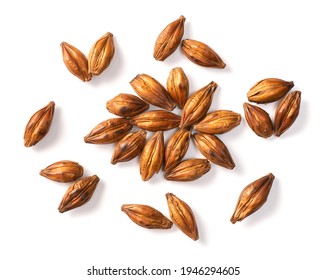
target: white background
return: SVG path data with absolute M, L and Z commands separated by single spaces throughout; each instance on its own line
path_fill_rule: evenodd
M 87 269 L 92 267 L 133 268 L 169 268 L 177 271 L 174 276 L 156 277 L 162 279 L 199 279 L 203 278 L 244 279 L 325 279 L 325 199 L 324 162 L 326 157 L 324 140 L 325 122 L 325 31 L 326 21 L 323 1 L 170 1 L 3 1 L 0 9 L 1 43 L 0 91 L 1 95 L 1 182 L 0 279 L 102 279 L 103 277 L 87 276 Z M 302 101 L 300 114 L 294 125 L 280 138 L 261 139 L 251 131 L 243 118 L 240 126 L 220 138 L 228 147 L 237 166 L 233 171 L 213 165 L 210 172 L 197 181 L 186 183 L 164 181 L 162 171 L 146 183 L 140 178 L 137 160 L 113 166 L 109 163 L 114 145 L 93 145 L 84 143 L 83 138 L 96 124 L 113 116 L 105 108 L 106 101 L 121 93 L 134 93 L 128 82 L 138 74 L 146 72 L 165 85 L 169 70 L 180 65 L 189 77 L 191 93 L 213 80 L 219 84 L 211 109 L 229 109 L 243 114 L 242 106 L 250 87 L 262 78 L 273 77 L 294 81 L 296 90 L 302 91 Z M 166 192 L 172 192 L 188 203 L 195 213 L 199 229 L 200 239 L 194 242 L 175 227 L 166 231 L 145 229 L 133 224 L 119 208 L 125 203 L 139 203 L 151 205 L 168 216 L 168 210 L 165 198 Z M 186 17 L 184 38 L 191 38 L 204 42 L 216 50 L 228 66 L 224 70 L 203 68 L 192 63 L 178 50 L 164 62 L 155 61 L 152 55 L 155 40 L 161 29 L 181 15 Z M 75 160 L 85 167 L 85 175 L 97 174 L 101 180 L 91 201 L 80 208 L 61 214 L 56 210 L 68 184 L 54 183 L 39 175 L 39 171 L 53 162 L 64 159 Z M 60 43 L 65 40 L 87 54 L 93 43 L 108 31 L 114 34 L 116 52 L 110 68 L 87 84 L 69 73 L 62 61 Z M 260 210 L 245 220 L 234 225 L 229 221 L 241 190 L 248 184 L 271 171 L 276 178 L 267 202 Z M 50 133 L 36 146 L 27 149 L 23 144 L 23 133 L 27 122 L 32 114 L 52 100 L 57 104 Z M 182 266 L 240 266 L 240 276 L 180 276 Z M 192 143 L 186 158 L 201 156 Z M 276 104 L 262 105 L 273 117 Z M 109 279 L 133 279 L 129 277 L 111 277 Z

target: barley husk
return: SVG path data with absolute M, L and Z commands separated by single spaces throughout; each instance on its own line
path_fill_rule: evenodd
M 154 58 L 159 61 L 163 61 L 168 57 L 176 50 L 180 43 L 182 39 L 184 32 L 184 23 L 186 19 L 185 17 L 181 15 L 178 19 L 170 23 L 164 28 L 158 36 L 155 43 L 153 54 Z
M 248 101 L 252 102 L 261 103 L 267 103 L 276 101 L 280 99 L 285 96 L 285 94 L 289 92 L 294 85 L 293 81 L 285 81 L 281 79 L 277 78 L 267 78 L 258 82 L 254 85 L 250 89 L 247 94 Z
M 301 92 L 299 91 L 295 91 L 286 95 L 280 102 L 276 109 L 274 119 L 274 128 L 275 132 L 274 132 L 276 136 L 280 136 L 291 127 L 297 118 L 299 114 L 300 109 L 301 97 Z
M 29 120 L 25 128 L 24 135 L 24 143 L 25 147 L 30 147 L 36 144 L 40 141 L 46 136 L 50 129 L 52 122 L 55 109 L 55 103 L 51 100 L 47 105 L 36 112 L 35 112 Z
M 113 37 L 113 33 L 108 32 L 107 33 L 97 40 L 92 47 L 89 53 L 88 58 L 88 72 L 93 75 L 99 75 L 109 66 L 114 55 L 115 49 Z
M 167 193 L 166 196 L 168 206 L 170 215 L 170 217 L 173 222 L 182 232 L 193 240 L 195 241 L 199 239 L 198 229 L 194 213 L 190 207 L 186 202 L 182 200 L 172 193 Z
M 58 182 L 65 182 L 63 183 L 71 182 L 78 179 L 83 176 L 84 169 L 83 168 L 80 164 L 74 161 L 68 160 L 61 160 L 50 165 L 40 171 L 40 175 L 48 179 Z
M 131 124 L 135 125 L 139 128 L 150 131 L 164 131 L 172 129 L 178 126 L 180 122 L 180 116 L 177 115 L 171 112 L 163 110 L 154 110 L 150 111 L 147 111 L 140 114 L 130 119 Z
M 187 128 L 203 119 L 208 111 L 211 105 L 214 93 L 218 86 L 213 80 L 212 82 L 197 91 L 190 96 L 184 106 L 179 127 L 183 128 Z
M 189 83 L 188 79 L 186 75 L 181 67 L 174 67 L 170 72 L 167 81 L 167 90 L 177 106 L 181 109 L 183 108 L 188 98 L 189 94 Z
M 140 154 L 146 142 L 146 134 L 147 134 L 145 130 L 141 130 L 133 132 L 132 132 L 128 134 L 117 143 L 114 150 L 111 160 L 112 165 L 113 164 L 117 164 L 116 163 L 129 161 L 134 158 Z
M 122 205 L 121 209 L 134 223 L 142 227 L 149 229 L 168 229 L 172 227 L 173 223 L 165 216 L 159 211 L 156 209 L 148 205 L 138 204 L 126 204 Z
M 84 138 L 85 143 L 100 144 L 107 144 L 116 142 L 123 138 L 126 134 L 127 135 L 132 128 L 133 127 L 129 120 L 125 118 L 111 118 L 100 123 L 93 128 L 88 135 L 87 134 Z
M 224 143 L 217 136 L 210 134 L 196 133 L 192 135 L 197 148 L 205 157 L 207 159 L 211 162 L 217 165 L 224 167 L 228 169 L 233 169 L 235 166 L 235 164 L 228 149 Z
M 135 95 L 123 93 L 119 94 L 113 98 L 106 102 L 106 107 L 109 112 L 113 114 L 117 115 L 121 117 L 132 117 L 137 115 L 145 111 L 149 108 L 149 104 Z
M 173 133 L 169 139 L 166 144 L 164 156 L 164 172 L 168 172 L 172 169 L 179 164 L 185 155 L 188 149 L 190 141 L 190 131 L 180 128 L 174 133 Z
M 84 82 L 90 81 L 92 77 L 92 74 L 88 72 L 88 61 L 86 57 L 80 50 L 73 46 L 65 42 L 62 42 L 61 45 L 63 61 L 68 70 L 75 76 L 77 77 Z
M 270 173 L 262 177 L 251 183 L 244 188 L 240 194 L 235 210 L 231 218 L 231 221 L 233 224 L 244 219 L 255 212 L 262 207 L 267 200 L 272 185 L 275 178 L 273 174 Z
M 211 47 L 204 43 L 196 40 L 188 39 L 186 39 L 182 41 L 182 50 L 185 55 L 189 60 L 198 65 L 206 67 L 218 68 L 223 69 L 226 65 L 220 57 Z
M 81 206 L 88 202 L 92 197 L 95 190 L 100 180 L 98 176 L 95 175 L 91 176 L 85 177 L 71 184 L 66 191 L 58 208 L 59 212 L 62 213 L 73 209 Z
M 161 168 L 163 163 L 164 153 L 164 139 L 162 130 L 154 133 L 152 137 L 148 140 L 143 149 L 139 159 L 140 173 L 143 181 L 147 181 L 152 178 L 154 174 L 159 172 Z
M 259 107 L 248 103 L 243 103 L 245 118 L 250 128 L 259 136 L 265 138 L 267 138 L 273 135 L 273 124 L 271 119 L 269 115 L 266 111 Z
M 228 110 L 217 110 L 206 115 L 204 119 L 201 120 L 201 121 L 194 125 L 194 129 L 199 132 L 203 133 L 214 134 L 222 134 L 227 132 L 231 130 L 240 124 L 241 120 L 241 115 L 235 112 Z
M 153 105 L 170 111 L 174 109 L 176 105 L 174 103 L 168 92 L 161 83 L 154 78 L 149 75 L 145 74 L 138 74 L 130 83 L 130 84 L 137 94 L 148 103 Z
M 167 172 L 166 172 L 164 177 L 166 180 L 175 181 L 193 181 L 198 179 L 208 172 L 210 170 L 211 166 L 210 162 L 206 159 L 192 158 L 193 159 L 189 159 L 182 161 L 176 166 Z

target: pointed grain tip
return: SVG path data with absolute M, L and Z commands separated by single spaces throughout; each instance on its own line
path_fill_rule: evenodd
M 186 19 L 182 14 L 179 18 L 179 20 L 185 22 Z
M 273 173 L 269 173 L 268 175 L 273 181 L 275 178 L 275 177 Z
M 211 88 L 212 86 L 212 91 L 215 91 L 217 89 L 218 85 L 215 81 L 211 81 L 210 84 Z

